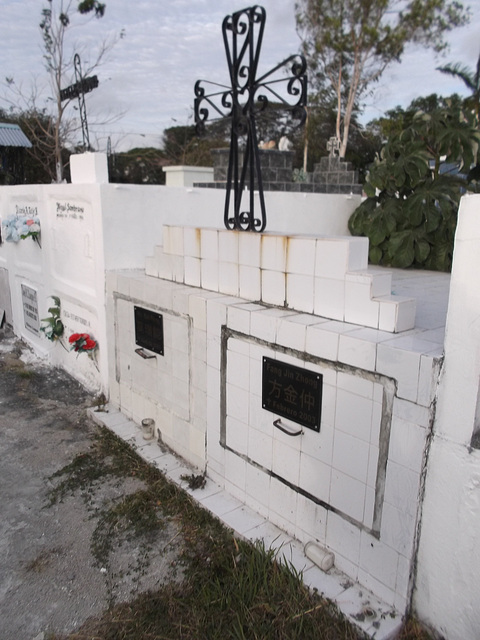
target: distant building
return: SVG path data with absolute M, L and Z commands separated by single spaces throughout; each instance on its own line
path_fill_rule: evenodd
M 26 148 L 31 148 L 32 144 L 18 125 L 14 124 L 0 122 L 0 184 L 22 184 L 24 181 L 24 154 Z

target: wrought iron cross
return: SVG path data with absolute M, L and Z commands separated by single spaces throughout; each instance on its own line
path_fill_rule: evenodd
M 75 53 L 74 60 L 75 77 L 76 83 L 60 91 L 60 97 L 61 101 L 77 97 L 79 101 L 79 108 L 82 130 L 83 143 L 85 151 L 90 149 L 87 115 L 84 95 L 98 87 L 99 82 L 97 76 L 83 77 L 82 74 L 80 56 Z
M 306 119 L 307 79 L 305 58 L 300 55 L 292 55 L 263 75 L 257 76 L 261 48 L 266 18 L 265 8 L 254 6 L 226 16 L 222 25 L 222 30 L 231 84 L 227 86 L 202 80 L 195 83 L 195 120 L 198 132 L 203 130 L 211 109 L 219 116 L 231 118 L 231 135 L 224 215 L 224 222 L 227 229 L 262 232 L 266 225 L 266 212 L 256 126 L 256 116 L 267 107 L 270 99 L 287 107 L 301 126 Z M 254 216 L 254 190 L 258 191 L 261 213 L 259 218 Z M 242 200 L 248 183 L 249 189 L 249 205 L 247 209 L 242 208 Z M 210 94 L 205 91 L 204 84 L 212 85 L 214 89 Z M 241 141 L 245 136 L 246 142 L 242 153 Z M 231 193 L 233 189 L 233 215 L 231 211 Z

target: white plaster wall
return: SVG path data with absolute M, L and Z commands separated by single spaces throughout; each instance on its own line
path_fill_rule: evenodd
M 444 366 L 438 389 L 436 419 L 429 459 L 421 526 L 414 606 L 420 617 L 450 640 L 478 640 L 480 631 L 480 548 L 479 539 L 480 517 L 480 450 L 471 450 L 469 445 L 473 432 L 480 376 L 480 288 L 477 283 L 480 270 L 480 194 L 462 197 L 457 227 L 446 330 Z

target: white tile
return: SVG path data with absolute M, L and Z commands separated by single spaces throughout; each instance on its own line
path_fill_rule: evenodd
M 239 264 L 244 267 L 246 266 L 258 268 L 259 270 L 261 262 L 260 258 L 261 252 L 261 238 L 260 234 L 254 233 L 239 233 Z M 259 299 L 258 297 L 253 299 Z
M 316 589 L 320 595 L 328 599 L 335 600 L 346 590 L 342 584 L 346 579 L 345 575 L 338 572 L 333 571 L 326 573 L 316 567 L 305 570 L 302 581 L 312 589 Z
M 420 426 L 427 427 L 430 425 L 431 416 L 430 409 L 428 408 L 400 398 L 395 397 L 393 405 L 393 415 L 397 416 L 406 421 Z
M 376 494 L 375 489 L 367 486 L 366 488 L 365 501 L 364 513 L 363 520 L 363 524 L 367 527 L 371 529 L 373 527 L 375 504 L 375 498 Z
M 352 282 L 347 279 L 345 283 L 345 321 L 370 327 L 378 328 L 379 324 L 379 303 L 371 298 L 371 285 Z
M 227 382 L 226 389 L 227 403 L 226 410 L 228 415 L 246 425 L 248 424 L 249 412 L 249 395 L 248 391 L 235 386 Z
M 437 381 L 441 365 L 440 363 L 440 359 L 432 356 L 422 355 L 420 359 L 419 380 L 417 398 L 417 403 L 426 407 L 430 407 L 435 395 Z
M 286 294 L 286 278 L 285 273 L 279 271 L 267 270 L 261 270 L 261 297 L 262 301 L 268 304 L 273 304 L 279 306 L 285 306 Z
M 336 405 L 335 428 L 344 432 L 366 442 L 370 442 L 373 401 L 368 398 L 362 397 L 339 388 L 337 390 Z
M 331 479 L 331 466 L 323 463 L 317 459 L 302 452 L 300 460 L 299 484 L 301 488 L 322 501 L 329 503 Z
M 278 319 L 292 314 L 295 312 L 278 309 L 265 309 L 259 312 L 252 313 L 251 318 L 251 331 L 252 335 L 268 342 L 272 343 L 276 342 L 277 322 Z
M 249 378 L 250 370 L 250 359 L 248 355 L 244 355 L 228 348 L 227 357 L 227 383 L 232 384 L 249 392 L 250 384 Z M 248 349 L 249 345 L 244 343 L 244 346 Z
M 369 242 L 367 238 L 359 237 L 348 238 L 349 243 L 348 264 L 348 270 L 351 271 L 359 270 L 368 268 L 368 262 Z
M 305 429 L 301 442 L 301 448 L 302 452 L 321 462 L 326 465 L 331 466 L 333 453 L 334 429 L 333 423 L 325 423 L 322 416 L 322 421 L 321 428 L 319 433 L 309 429 Z
M 420 474 L 389 460 L 387 464 L 387 470 L 384 499 L 393 506 L 397 508 L 400 512 L 415 516 L 418 508 L 419 486 Z
M 286 531 L 292 535 L 295 529 L 297 493 L 278 480 L 272 477 L 270 484 L 269 509 L 269 517 L 274 521 L 280 523 L 280 526 L 285 526 Z
M 201 287 L 213 291 L 219 291 L 219 268 L 218 261 L 214 260 L 206 259 L 201 259 Z
M 377 345 L 377 369 L 379 372 L 394 378 L 398 381 L 398 396 L 409 400 L 416 401 L 418 392 L 418 381 L 420 362 L 420 354 L 400 348 L 394 348 L 395 340 Z
M 315 355 L 328 360 L 336 361 L 338 354 L 339 334 L 334 332 L 324 330 L 323 323 L 308 326 L 306 332 L 306 352 L 310 354 Z
M 236 492 L 236 496 L 241 498 L 243 502 L 244 500 L 246 481 L 246 470 L 247 462 L 241 457 L 227 450 L 225 453 L 225 471 L 226 469 L 225 477 L 227 481 L 236 487 L 241 491 Z
M 360 562 L 360 568 L 369 573 L 391 590 L 395 590 L 397 575 L 398 553 L 386 544 L 365 532 L 361 532 Z
M 367 475 L 367 482 L 366 480 L 367 487 L 374 488 L 376 487 L 377 474 L 378 470 L 378 465 L 379 447 L 372 444 L 369 448 L 369 455 Z
M 262 269 L 284 273 L 286 270 L 286 252 L 287 240 L 286 236 L 272 235 L 264 233 L 261 237 L 261 265 Z
M 251 311 L 247 307 L 247 305 L 240 304 L 238 305 L 233 305 L 228 307 L 227 316 L 227 321 L 228 327 L 235 331 L 246 334 L 250 334 L 250 319 Z
M 307 275 L 311 277 L 314 275 L 315 263 L 315 258 L 316 240 L 313 238 L 289 237 L 287 240 L 287 272 L 290 274 L 298 274 Z
M 268 516 L 268 509 L 270 486 L 270 476 L 261 470 L 251 465 L 247 465 L 246 472 L 246 502 L 255 510 L 266 517 Z
M 315 275 L 320 278 L 334 279 L 343 281 L 348 268 L 350 245 L 348 238 L 317 238 L 316 251 Z
M 373 381 L 350 373 L 339 371 L 337 375 L 338 387 L 344 390 L 369 399 L 373 399 L 373 393 L 374 385 Z
M 299 447 L 292 447 L 288 446 L 288 443 L 282 442 L 277 438 L 273 438 L 273 453 L 272 470 L 279 476 L 296 486 L 298 485 L 299 479 L 300 453 Z
M 239 291 L 240 297 L 247 299 L 245 300 L 259 301 L 261 298 L 261 272 L 259 268 L 251 266 L 246 266 L 240 263 L 239 272 Z M 244 233 L 242 236 L 252 235 Z
M 323 507 L 303 495 L 299 494 L 297 498 L 296 538 L 306 541 L 311 540 L 315 540 L 324 546 L 326 534 L 327 510 Z
M 314 310 L 314 280 L 313 276 L 292 273 L 288 273 L 286 279 L 286 304 L 287 306 L 300 311 L 304 311 L 312 314 Z
M 201 238 L 200 240 L 201 244 L 201 258 L 212 261 L 218 261 L 218 231 L 215 229 L 209 229 L 203 228 L 200 230 Z
M 157 259 L 152 256 L 147 256 L 145 259 L 145 271 L 146 275 L 158 278 L 158 266 Z M 114 290 L 116 287 L 110 287 L 110 290 Z
M 239 251 L 238 247 L 239 243 L 239 232 L 227 230 L 220 230 L 218 234 L 218 241 L 219 259 L 221 262 L 225 262 L 238 264 Z
M 286 534 L 276 526 L 270 522 L 267 521 L 251 529 L 246 533 L 246 537 L 252 542 L 261 541 L 263 544 L 266 550 L 272 550 L 276 551 L 280 550 L 291 542 L 292 538 Z
M 365 484 L 336 470 L 332 470 L 331 486 L 330 491 L 330 503 L 339 510 L 359 522 L 363 520 L 365 493 Z
M 366 484 L 367 476 L 369 453 L 369 445 L 368 443 L 343 432 L 336 430 L 334 438 L 334 443 L 332 463 L 333 468 L 338 470 L 354 478 L 360 482 Z
M 185 257 L 197 258 L 201 258 L 201 231 L 199 228 L 191 227 L 185 227 L 183 235 L 184 241 L 184 253 Z
M 381 534 L 381 539 L 384 543 L 404 556 L 410 558 L 412 554 L 415 533 L 416 519 L 413 515 L 400 511 L 386 501 L 382 509 Z
M 238 295 L 239 287 L 239 271 L 237 263 L 219 262 L 218 268 L 219 272 L 218 277 L 219 287 L 219 291 L 226 294 L 235 296 Z
M 377 345 L 369 341 L 356 338 L 353 332 L 340 335 L 339 345 L 338 360 L 347 364 L 369 371 L 375 371 Z
M 349 521 L 330 510 L 327 516 L 327 530 L 326 543 L 327 547 L 335 552 L 344 556 L 354 565 L 358 565 L 360 553 L 360 529 Z
M 314 312 L 316 315 L 342 321 L 344 320 L 345 306 L 345 284 L 343 280 L 336 280 L 331 278 L 319 277 L 315 277 L 314 284 Z
M 241 506 L 223 515 L 223 520 L 226 525 L 242 535 L 247 534 L 249 530 L 258 526 L 264 523 L 265 518 L 250 508 L 245 506 Z
M 219 493 L 216 493 L 200 501 L 202 505 L 216 515 L 220 517 L 234 510 L 242 507 L 242 503 L 228 494 L 227 492 L 223 491 Z
M 277 343 L 282 345 L 302 352 L 305 350 L 306 326 L 289 320 L 296 316 L 291 316 L 284 319 L 280 319 L 278 323 L 277 338 Z
M 251 427 L 248 430 L 248 457 L 255 462 L 268 470 L 272 470 L 273 450 L 273 444 L 272 437 L 264 432 Z
M 389 459 L 416 472 L 420 472 L 422 465 L 424 452 L 425 448 L 426 432 L 424 428 L 405 421 L 394 415 L 392 418 L 389 447 Z

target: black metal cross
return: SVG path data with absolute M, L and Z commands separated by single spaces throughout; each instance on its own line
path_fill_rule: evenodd
M 60 91 L 60 98 L 62 102 L 68 99 L 78 98 L 79 102 L 79 109 L 82 129 L 82 133 L 84 149 L 88 151 L 90 147 L 88 127 L 86 108 L 84 95 L 89 92 L 98 87 L 99 82 L 97 76 L 83 77 L 81 67 L 80 56 L 75 53 L 74 60 L 75 77 L 76 83 Z
M 224 218 L 226 229 L 263 232 L 266 225 L 266 213 L 256 127 L 256 115 L 268 106 L 270 98 L 290 109 L 294 118 L 299 120 L 300 125 L 306 121 L 307 82 L 305 58 L 300 55 L 292 55 L 263 75 L 257 77 L 258 65 L 266 18 L 266 10 L 258 5 L 227 15 L 223 21 L 222 28 L 231 86 L 222 85 L 202 80 L 195 83 L 195 120 L 199 133 L 203 129 L 212 109 L 221 117 L 231 117 L 231 135 Z M 259 195 L 261 214 L 260 218 L 254 216 L 254 193 L 256 189 Z M 249 210 L 242 210 L 242 199 L 248 182 L 249 189 Z M 205 93 L 204 83 L 215 86 L 213 93 Z M 243 153 L 240 146 L 242 137 L 246 137 Z M 230 211 L 232 188 L 233 192 L 233 216 Z

